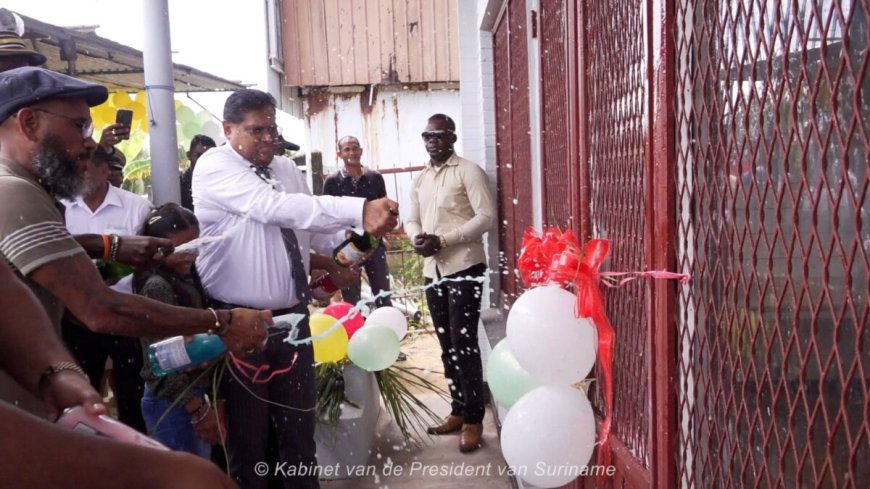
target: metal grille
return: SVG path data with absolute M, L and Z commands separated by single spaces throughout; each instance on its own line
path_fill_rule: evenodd
M 870 355 L 865 347 L 868 318 L 868 256 L 870 249 L 868 156 L 870 123 L 870 80 L 868 76 L 868 19 L 870 4 L 866 1 L 678 0 L 676 17 L 678 200 L 678 255 L 681 268 L 693 276 L 692 283 L 679 291 L 679 475 L 682 487 L 852 487 L 870 487 L 870 446 L 868 378 Z
M 498 182 L 499 188 L 499 215 L 500 223 L 502 288 L 506 308 L 521 290 L 521 282 L 515 266 L 516 258 L 520 251 L 522 234 L 525 228 L 532 224 L 531 207 L 531 180 L 528 63 L 528 52 L 526 34 L 525 1 L 507 1 L 507 10 L 497 24 L 493 40 L 494 56 L 495 90 Z
M 573 163 L 568 156 L 568 107 L 567 101 L 566 38 L 567 30 L 564 0 L 542 0 L 540 8 L 541 39 L 540 44 L 541 80 L 541 117 L 542 121 L 543 197 L 544 220 L 546 225 L 579 231 L 574 215 L 575 203 L 572 197 L 574 193 L 573 186 L 577 184 L 572 177 L 571 167 Z
M 641 0 L 585 2 L 586 61 L 587 135 L 591 189 L 591 217 L 593 234 L 611 240 L 610 269 L 622 271 L 646 270 L 646 261 L 645 196 L 647 185 L 645 144 L 647 135 L 645 34 L 643 22 L 646 3 Z M 616 332 L 614 404 L 614 433 L 645 467 L 649 467 L 648 426 L 649 373 L 647 348 L 649 323 L 646 284 L 636 282 L 608 292 L 607 312 Z

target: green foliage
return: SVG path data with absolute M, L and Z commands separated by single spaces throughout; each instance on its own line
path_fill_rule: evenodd
M 394 366 L 375 373 L 379 390 L 386 408 L 397 424 L 406 441 L 419 440 L 429 424 L 435 424 L 441 421 L 439 416 L 412 392 L 412 388 L 422 389 L 434 392 L 446 401 L 450 401 L 447 392 L 418 374 L 419 368 Z M 346 403 L 359 408 L 345 397 L 344 369 L 348 359 L 340 362 L 330 362 L 317 365 L 315 382 L 317 398 L 316 418 L 334 429 L 337 425 L 341 414 L 341 404 Z

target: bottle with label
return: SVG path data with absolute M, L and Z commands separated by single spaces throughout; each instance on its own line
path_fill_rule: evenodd
M 106 415 L 95 415 L 88 413 L 80 405 L 66 409 L 56 423 L 61 426 L 71 429 L 76 432 L 107 437 L 124 442 L 161 450 L 168 450 L 168 448 L 155 440 L 139 433 L 134 429 L 113 419 Z
M 377 247 L 379 243 L 379 239 L 367 233 L 360 235 L 352 231 L 349 237 L 337 247 L 334 251 L 333 257 L 338 264 L 344 267 L 349 267 L 355 264 L 364 258 L 367 253 Z
M 331 278 L 329 274 L 325 274 L 313 280 L 310 285 L 312 297 L 317 300 L 326 300 L 335 294 L 338 290 Z
M 205 362 L 211 361 L 226 352 L 226 347 L 220 336 L 202 333 L 194 335 L 192 341 L 187 342 L 184 336 L 178 336 L 170 338 L 151 344 L 148 349 L 149 368 L 158 377 L 174 372 L 192 367 Z

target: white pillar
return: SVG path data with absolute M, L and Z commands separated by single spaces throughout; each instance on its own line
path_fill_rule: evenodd
M 173 65 L 172 66 L 168 0 L 142 0 L 145 35 L 143 52 L 145 85 L 148 103 L 147 111 L 150 134 L 151 173 L 154 205 L 158 205 L 168 202 L 180 202 L 180 188 L 175 115 Z

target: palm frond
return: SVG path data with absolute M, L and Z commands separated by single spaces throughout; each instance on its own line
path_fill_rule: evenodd
M 449 396 L 446 391 L 415 372 L 422 369 L 394 365 L 386 369 L 375 373 L 379 389 L 386 408 L 398 426 L 406 442 L 421 441 L 426 433 L 426 425 L 440 423 L 440 416 L 416 396 L 409 387 L 413 386 L 431 391 L 443 399 L 449 400 Z

